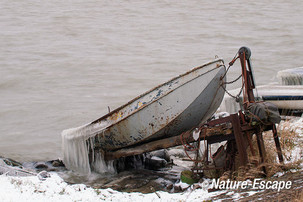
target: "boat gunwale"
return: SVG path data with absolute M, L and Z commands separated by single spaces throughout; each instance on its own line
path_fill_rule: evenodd
M 197 76 L 169 91 L 158 98 L 154 100 L 150 103 L 139 108 L 126 116 L 120 120 L 114 123 L 112 123 L 107 126 L 100 131 L 96 132 L 93 136 L 95 136 L 99 134 L 103 131 L 111 127 L 116 124 L 120 123 L 121 122 L 132 115 L 141 110 L 165 96 L 169 94 L 175 90 L 188 83 L 197 78 L 222 66 L 225 66 L 224 61 L 221 57 L 212 61 L 210 61 L 200 66 L 194 68 L 187 72 L 173 78 L 166 82 L 159 85 L 155 87 L 136 97 L 125 104 L 119 107 L 98 119 L 94 121 L 87 125 L 91 125 L 99 122 L 109 117 L 120 110 L 146 95 L 167 84 L 173 81 L 189 74 L 197 70 L 207 66 L 210 65 L 220 62 L 224 63 L 202 74 Z

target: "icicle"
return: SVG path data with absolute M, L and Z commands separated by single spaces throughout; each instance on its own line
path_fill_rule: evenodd
M 284 85 L 303 85 L 303 67 L 298 67 L 300 68 L 296 68 L 284 70 L 278 72 L 277 76 L 279 79 L 281 84 Z
M 114 160 L 108 161 L 107 162 L 105 161 L 103 156 L 101 152 L 97 152 L 99 153 L 95 153 L 94 161 L 93 161 L 91 166 L 93 170 L 94 171 L 101 174 L 110 173 L 115 173 L 116 171 L 113 164 L 114 162 Z
M 93 138 L 96 134 L 105 129 L 108 125 L 108 121 L 102 121 L 101 123 L 89 124 L 76 128 L 69 129 L 62 131 L 62 136 L 63 160 L 65 165 L 68 169 L 73 170 L 79 172 L 83 174 L 91 174 L 91 169 L 89 159 L 89 150 L 94 151 L 93 146 L 94 148 L 94 142 Z M 95 161 L 94 157 L 95 155 L 93 152 L 93 161 Z M 86 144 L 88 140 L 90 144 Z

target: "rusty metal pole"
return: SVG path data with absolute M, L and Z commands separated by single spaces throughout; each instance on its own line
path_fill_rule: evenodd
M 236 114 L 232 114 L 231 117 L 233 129 L 233 131 L 235 138 L 237 147 L 240 160 L 240 166 L 245 166 L 248 162 L 248 158 L 243 135 L 241 128 L 241 124 L 239 118 L 240 117 Z
M 283 157 L 281 148 L 279 138 L 277 132 L 276 126 L 274 124 L 272 125 L 273 129 L 272 127 L 273 136 L 275 143 L 278 155 L 279 161 L 281 163 L 283 163 Z
M 206 157 L 205 161 L 207 166 L 209 163 L 208 154 L 209 156 L 209 145 L 207 140 L 207 144 L 206 142 L 207 145 L 206 149 L 205 153 L 206 151 L 206 153 L 205 159 Z
M 258 147 L 261 160 L 261 164 L 266 162 L 266 154 L 264 142 L 263 138 L 262 133 L 259 129 L 256 133 Z M 263 167 L 263 172 L 264 170 L 265 175 L 267 175 L 267 170 L 265 166 L 261 166 Z
M 251 52 L 249 48 L 245 47 L 241 47 L 238 52 L 241 64 L 242 70 L 242 74 L 244 82 L 244 90 L 243 95 L 244 103 L 243 103 L 245 108 L 247 107 L 246 105 L 250 103 L 255 102 L 254 93 L 253 95 L 253 90 L 255 87 L 254 80 L 252 72 L 250 60 Z

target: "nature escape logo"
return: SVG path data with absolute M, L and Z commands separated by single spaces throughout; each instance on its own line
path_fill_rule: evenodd
M 270 190 L 277 190 L 278 192 L 283 189 L 290 189 L 292 185 L 292 181 L 267 181 L 263 179 L 262 179 L 257 178 L 252 181 L 248 180 L 244 181 L 235 181 L 229 180 L 229 179 L 225 181 L 219 179 L 207 180 L 202 183 L 203 188 L 206 189 L 218 189 L 222 190 L 237 189 L 246 189 L 265 190 L 263 189 Z

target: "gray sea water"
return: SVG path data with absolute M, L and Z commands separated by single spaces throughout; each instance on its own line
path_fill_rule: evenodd
M 79 126 L 94 120 L 107 113 L 109 107 L 113 109 L 151 88 L 175 76 L 185 72 L 212 59 L 217 55 L 225 59 L 227 64 L 242 45 L 248 46 L 252 51 L 252 61 L 258 85 L 276 81 L 276 71 L 303 66 L 303 1 L 297 0 L 261 0 L 247 1 L 231 0 L 197 1 L 199 0 L 183 1 L 153 0 L 134 1 L 58 0 L 43 1 L 39 0 L 0 0 L 0 149 L 0 155 L 22 161 L 47 160 L 61 157 L 61 131 L 67 128 Z M 240 74 L 240 65 L 233 66 L 229 75 L 232 78 Z

